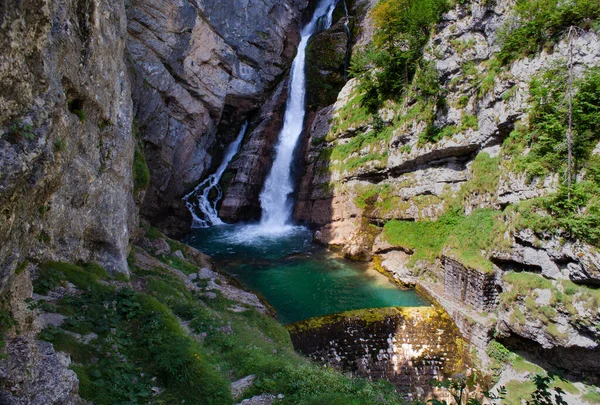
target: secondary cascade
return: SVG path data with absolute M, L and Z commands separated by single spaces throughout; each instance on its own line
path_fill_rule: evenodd
M 223 159 L 220 165 L 215 173 L 211 175 L 202 182 L 190 193 L 183 198 L 193 218 L 192 228 L 205 228 L 216 225 L 222 225 L 225 223 L 218 217 L 217 205 L 223 195 L 222 190 L 219 183 L 229 163 L 238 151 L 247 130 L 248 125 L 247 121 L 242 127 L 236 139 L 228 146 Z M 211 192 L 216 191 L 216 196 L 211 200 Z
M 291 196 L 293 189 L 293 181 L 291 173 L 294 151 L 303 129 L 305 114 L 305 95 L 306 91 L 305 78 L 306 47 L 311 36 L 320 31 L 328 29 L 332 23 L 332 15 L 338 0 L 321 0 L 311 20 L 301 31 L 301 39 L 296 57 L 293 62 L 289 87 L 289 96 L 284 117 L 284 124 L 279 136 L 276 148 L 276 156 L 260 196 L 262 213 L 260 227 L 268 233 L 284 232 L 291 221 L 293 203 Z

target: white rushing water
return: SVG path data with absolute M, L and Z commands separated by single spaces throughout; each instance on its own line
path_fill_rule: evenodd
M 193 218 L 192 228 L 205 228 L 215 225 L 223 225 L 224 223 L 219 217 L 216 207 L 222 196 L 222 190 L 219 184 L 221 178 L 229 163 L 238 151 L 247 130 L 248 124 L 247 121 L 242 127 L 236 139 L 228 146 L 223 159 L 220 165 L 215 173 L 211 175 L 201 183 L 190 193 L 183 198 Z M 214 189 L 217 194 L 211 201 L 210 194 Z
M 331 26 L 333 13 L 337 0 L 321 0 L 311 20 L 301 31 L 301 39 L 296 57 L 293 62 L 289 86 L 289 94 L 284 119 L 284 124 L 278 139 L 275 159 L 260 196 L 262 214 L 259 228 L 261 233 L 272 234 L 283 233 L 289 231 L 293 206 L 291 196 L 294 186 L 291 172 L 292 168 L 294 151 L 303 129 L 305 114 L 305 95 L 306 91 L 305 78 L 306 47 L 310 38 L 314 33 L 327 29 Z

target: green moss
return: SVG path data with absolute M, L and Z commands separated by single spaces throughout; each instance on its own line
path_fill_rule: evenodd
M 506 383 L 507 396 L 504 402 L 508 405 L 522 405 L 522 400 L 530 398 L 536 388 L 534 383 L 531 381 L 523 381 L 511 380 Z
M 16 267 L 15 272 L 16 275 L 20 275 L 27 267 L 29 265 L 29 261 L 27 260 L 26 260 L 22 262 Z
M 335 314 L 312 318 L 291 324 L 286 326 L 290 333 L 298 333 L 307 331 L 320 329 L 328 325 L 344 321 L 359 321 L 366 324 L 370 324 L 383 321 L 388 318 L 398 316 L 406 318 L 410 318 L 416 315 L 428 317 L 439 315 L 435 308 L 427 307 L 391 307 L 387 308 L 382 308 L 355 310 Z
M 513 358 L 511 363 L 516 372 L 521 373 L 540 374 L 544 373 L 544 369 L 526 360 L 522 357 L 516 354 Z
M 17 321 L 14 318 L 10 309 L 9 309 L 4 297 L 0 298 L 0 350 L 1 352 L 5 345 L 6 344 L 5 339 L 6 334 L 13 328 L 18 325 Z M 0 352 L 0 354 L 0 360 L 2 357 Z
M 134 156 L 133 167 L 134 191 L 136 193 L 146 189 L 150 182 L 150 172 L 146 160 L 145 156 L 141 147 L 136 144 Z
M 130 268 L 133 279 L 143 280 L 144 292 L 123 288 L 117 290 L 111 287 L 98 288 L 99 280 L 107 275 L 97 266 L 88 264 L 86 272 L 82 267 L 61 263 L 52 263 L 44 266 L 44 271 L 53 271 L 59 274 L 58 280 L 69 280 L 82 289 L 81 293 L 64 297 L 57 306 L 57 310 L 69 316 L 63 328 L 80 333 L 95 332 L 99 337 L 84 346 L 62 328 L 47 328 L 40 336 L 52 342 L 61 350 L 70 353 L 75 362 L 72 367 L 79 377 L 81 397 L 98 405 L 127 402 L 148 403 L 152 386 L 159 386 L 163 391 L 151 401 L 167 403 L 196 403 L 199 397 L 206 404 L 232 404 L 228 381 L 253 374 L 258 378 L 246 395 L 274 392 L 284 393 L 289 403 L 302 403 L 318 399 L 323 393 L 323 383 L 330 394 L 340 398 L 353 397 L 361 403 L 375 403 L 381 395 L 389 404 L 400 404 L 400 399 L 391 386 L 371 383 L 365 380 L 350 378 L 330 369 L 325 369 L 294 353 L 288 331 L 273 319 L 250 308 L 239 314 L 228 309 L 237 304 L 220 295 L 215 299 L 204 299 L 187 289 L 184 283 L 170 271 L 159 267 L 148 269 Z M 197 341 L 182 328 L 180 319 L 188 321 L 190 330 L 201 339 Z M 181 266 L 192 268 L 190 263 L 182 261 Z M 84 282 L 90 285 L 83 289 Z
M 554 381 L 551 385 L 551 388 L 559 388 L 563 390 L 563 391 L 571 394 L 577 396 L 581 393 L 579 389 L 571 382 L 565 379 L 562 379 L 558 377 L 555 377 Z
M 549 323 L 547 329 L 548 334 L 552 336 L 556 339 L 565 343 L 568 338 L 568 333 L 559 331 L 557 326 L 553 323 Z
M 64 332 L 57 328 L 50 327 L 43 330 L 40 334 L 40 338 L 53 344 L 54 348 L 58 351 L 69 353 L 73 361 L 79 363 L 86 362 L 96 357 L 96 352 L 93 347 L 79 342 L 75 336 Z
M 513 357 L 513 353 L 500 343 L 494 340 L 491 340 L 486 349 L 486 354 L 492 359 L 499 363 L 509 363 Z
M 592 404 L 596 404 L 600 403 L 600 389 L 599 391 L 597 387 L 589 387 L 587 392 L 582 396 L 582 399 L 587 402 Z
M 391 220 L 384 227 L 386 237 L 389 243 L 398 246 L 413 250 L 415 254 L 411 258 L 411 264 L 418 260 L 432 260 L 441 255 L 442 250 L 446 247 L 450 248 L 451 255 L 467 266 L 487 272 L 492 270 L 492 264 L 481 252 L 495 245 L 497 240 L 503 236 L 504 229 L 496 211 L 489 209 L 478 209 L 468 216 L 462 215 L 458 209 L 452 209 L 444 214 L 436 221 L 421 221 L 415 222 Z
M 503 275 L 503 280 L 508 283 L 520 293 L 526 295 L 531 291 L 535 289 L 548 289 L 552 288 L 552 282 L 549 280 L 539 275 L 525 272 L 508 272 Z

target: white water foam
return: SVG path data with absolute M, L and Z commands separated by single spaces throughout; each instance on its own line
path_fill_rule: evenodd
M 224 223 L 219 217 L 216 207 L 222 196 L 222 190 L 219 183 L 229 163 L 238 151 L 247 130 L 248 124 L 247 121 L 242 127 L 236 139 L 227 147 L 223 160 L 215 173 L 211 175 L 202 182 L 190 193 L 183 198 L 193 218 L 192 228 L 205 228 L 216 225 L 223 225 Z M 209 197 L 212 190 L 216 190 L 217 196 L 211 201 Z
M 257 232 L 262 235 L 279 235 L 289 233 L 295 228 L 291 223 L 293 204 L 291 197 L 293 190 L 293 181 L 291 172 L 294 152 L 303 129 L 305 114 L 305 106 L 306 80 L 305 73 L 306 49 L 309 39 L 315 33 L 331 27 L 333 11 L 338 0 L 321 0 L 311 20 L 302 30 L 297 55 L 293 62 L 289 87 L 289 95 L 284 118 L 284 125 L 279 135 L 276 151 L 276 156 L 260 196 L 262 212 L 261 221 Z

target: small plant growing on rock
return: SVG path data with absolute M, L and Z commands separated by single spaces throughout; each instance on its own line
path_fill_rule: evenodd
M 36 136 L 32 125 L 23 123 L 22 121 L 18 121 L 12 123 L 8 128 L 8 132 L 11 137 L 16 141 L 23 139 L 30 140 L 34 140 Z

